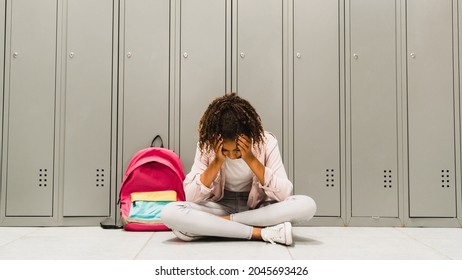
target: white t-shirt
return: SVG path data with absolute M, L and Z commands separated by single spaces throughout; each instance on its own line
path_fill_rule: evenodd
M 224 169 L 225 167 L 225 175 L 226 173 L 225 181 L 225 189 L 229 191 L 236 192 L 246 192 L 250 191 L 252 186 L 253 172 L 243 159 L 235 159 L 233 160 L 226 157 L 225 164 Z

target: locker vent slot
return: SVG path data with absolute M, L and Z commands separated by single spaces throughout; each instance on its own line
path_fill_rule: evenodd
M 102 169 L 96 169 L 96 187 L 104 187 L 105 183 L 105 178 L 104 171 L 106 170 Z
M 390 170 L 384 170 L 384 188 L 392 188 L 392 171 Z
M 449 188 L 450 186 L 450 179 L 449 170 L 441 170 L 441 174 L 442 188 Z
M 326 169 L 326 187 L 333 187 L 335 186 L 334 179 L 334 169 Z
M 48 185 L 48 173 L 47 169 L 39 169 L 38 184 L 39 187 L 47 187 Z

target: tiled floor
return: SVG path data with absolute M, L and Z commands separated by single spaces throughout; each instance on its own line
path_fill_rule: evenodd
M 204 241 L 184 242 L 178 239 L 170 232 L 128 232 L 121 230 L 104 230 L 98 227 L 56 227 L 52 228 L 12 227 L 0 227 L 0 259 L 6 260 L 10 259 L 31 260 L 39 259 L 56 260 L 94 260 L 103 259 L 107 260 L 158 259 L 192 259 L 196 260 L 209 259 L 221 260 L 226 259 L 249 259 L 258 260 L 267 259 L 326 260 L 361 259 L 388 260 L 427 259 L 431 260 L 448 259 L 462 259 L 462 228 L 384 228 L 350 227 L 294 227 L 294 245 L 289 247 L 261 242 L 216 239 Z

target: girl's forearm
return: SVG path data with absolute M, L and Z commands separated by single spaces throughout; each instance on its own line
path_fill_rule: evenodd
M 221 168 L 222 162 L 221 162 L 216 159 L 211 162 L 211 163 L 203 173 L 201 174 L 200 179 L 201 181 L 206 187 L 211 188 L 212 184 Z
M 261 185 L 264 185 L 265 180 L 264 177 L 265 171 L 265 167 L 257 158 L 253 156 L 252 158 L 246 161 L 246 162 L 255 175 L 258 179 Z

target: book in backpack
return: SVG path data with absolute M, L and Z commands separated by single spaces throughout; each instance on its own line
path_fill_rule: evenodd
M 183 181 L 185 177 L 180 158 L 173 151 L 164 148 L 162 144 L 161 147 L 151 147 L 139 151 L 133 156 L 128 165 L 122 182 L 119 195 L 121 216 L 123 226 L 126 231 L 162 231 L 170 229 L 161 222 L 160 215 L 163 207 L 167 204 L 174 201 L 185 201 L 185 195 L 183 187 Z M 156 136 L 153 142 L 160 136 Z

